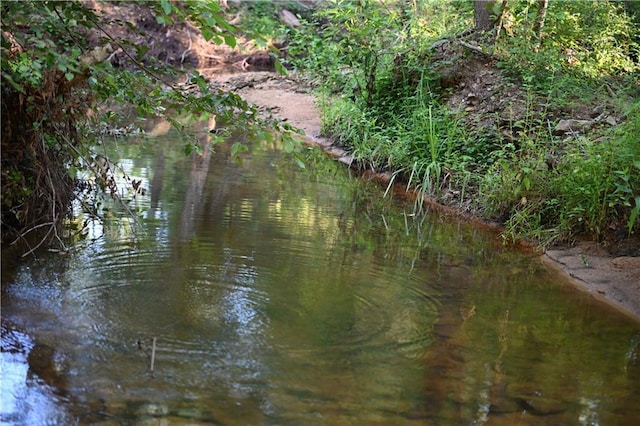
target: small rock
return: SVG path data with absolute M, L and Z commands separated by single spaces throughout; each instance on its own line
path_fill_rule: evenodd
M 169 408 L 166 404 L 156 403 L 147 402 L 140 405 L 136 411 L 136 415 L 145 416 L 160 417 L 165 416 L 169 414 Z
M 299 21 L 295 15 L 291 12 L 285 9 L 283 9 L 279 14 L 279 16 L 282 22 L 286 25 L 290 27 L 298 28 L 301 25 Z
M 608 116 L 607 118 L 606 116 L 605 122 L 611 126 L 615 126 L 618 124 L 616 118 L 612 116 Z
M 68 360 L 66 356 L 55 349 L 45 344 L 37 343 L 30 351 L 27 358 L 30 372 L 34 373 L 42 379 L 47 384 L 56 388 L 62 392 L 66 392 L 67 382 L 67 373 L 69 369 Z
M 501 135 L 507 140 L 512 142 L 516 140 L 516 139 L 512 133 L 508 130 L 506 129 L 502 129 L 501 131 Z
M 521 408 L 537 416 L 543 416 L 561 413 L 565 411 L 567 407 L 566 403 L 556 395 L 546 395 L 540 390 L 528 385 L 523 385 L 516 384 L 507 386 L 506 395 L 521 406 Z
M 603 113 L 604 111 L 604 106 L 600 105 L 598 106 L 596 106 L 591 112 L 590 116 L 593 118 L 597 117 Z
M 466 102 L 467 104 L 475 106 L 476 105 L 479 103 L 479 100 L 476 94 L 474 93 L 470 93 L 467 95 Z
M 200 419 L 205 417 L 204 413 L 199 409 L 191 407 L 187 407 L 177 410 L 176 416 L 181 418 L 190 419 Z
M 449 42 L 449 40 L 447 39 L 440 39 L 442 40 L 438 40 L 431 44 L 432 45 L 428 48 L 431 50 L 434 50 L 445 44 Z
M 589 129 L 593 126 L 593 121 L 591 120 L 568 119 L 566 120 L 560 120 L 554 130 L 554 134 L 561 135 L 570 132 L 578 132 L 585 131 Z

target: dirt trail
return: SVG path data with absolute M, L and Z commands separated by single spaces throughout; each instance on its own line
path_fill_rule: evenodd
M 595 298 L 611 305 L 640 321 L 640 257 L 612 255 L 601 246 L 595 243 L 582 243 L 574 246 L 548 250 L 540 256 L 540 261 L 561 272 L 568 283 L 590 294 Z M 321 135 L 321 122 L 314 98 L 302 85 L 292 79 L 288 79 L 271 72 L 249 72 L 228 75 L 210 76 L 213 85 L 222 89 L 231 90 L 239 94 L 249 102 L 287 121 L 292 125 L 305 131 L 308 142 L 322 146 L 330 155 L 346 164 L 350 164 L 350 157 Z

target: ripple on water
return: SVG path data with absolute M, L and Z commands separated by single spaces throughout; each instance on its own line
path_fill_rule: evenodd
M 250 372 L 262 345 L 261 330 L 268 322 L 263 306 L 269 298 L 267 292 L 256 284 L 257 275 L 251 255 L 236 255 L 230 251 L 224 252 L 220 261 L 195 259 L 191 262 L 172 261 L 167 249 L 161 253 L 138 250 L 124 254 L 116 248 L 104 251 L 87 263 L 77 265 L 73 268 L 71 305 L 76 305 L 76 323 L 87 337 L 85 356 L 97 368 L 86 375 L 100 382 L 100 377 L 110 377 L 113 383 L 134 383 L 146 374 L 149 365 L 153 338 L 157 338 L 155 356 L 158 378 L 177 387 L 206 387 L 212 380 L 210 371 L 249 371 L 248 378 L 256 374 Z
M 324 384 L 326 379 L 315 374 L 335 369 L 339 376 L 344 368 L 376 371 L 376 365 L 386 365 L 420 357 L 430 342 L 429 326 L 438 308 L 438 298 L 425 277 L 408 274 L 404 268 L 365 262 L 369 255 L 358 255 L 338 267 L 329 259 L 330 266 L 318 265 L 317 257 L 310 255 L 323 247 L 320 240 L 309 238 L 275 240 L 268 254 L 255 254 L 250 244 L 233 249 L 222 248 L 212 242 L 199 241 L 200 258 L 188 250 L 181 252 L 174 247 L 132 248 L 125 245 L 104 247 L 102 251 L 75 260 L 67 273 L 68 290 L 56 295 L 65 311 L 65 323 L 81 340 L 82 352 L 75 355 L 83 359 L 78 374 L 88 380 L 86 385 L 97 397 L 111 399 L 134 388 L 144 398 L 165 397 L 182 389 L 250 395 L 257 389 L 264 390 L 281 381 L 272 374 L 288 377 L 276 399 L 289 400 L 307 392 L 312 400 L 325 398 L 316 383 Z M 153 337 L 157 339 L 152 389 L 140 385 L 148 379 Z M 212 383 L 218 383 L 222 390 L 210 390 Z M 382 378 L 378 382 L 388 385 L 388 379 Z M 206 259 L 202 252 L 213 256 Z
M 142 293 L 146 289 L 150 289 L 157 283 L 168 284 L 172 276 L 166 273 L 170 268 L 170 252 L 168 248 L 156 247 L 152 249 L 132 248 L 124 241 L 121 245 L 113 244 L 90 253 L 86 252 L 72 259 L 67 275 L 72 287 L 74 297 L 77 301 L 90 304 L 99 302 L 104 304 L 130 297 L 136 298 L 137 293 Z M 138 291 L 132 292 L 131 287 L 137 287 Z
M 329 295 L 326 300 L 318 299 L 306 304 L 304 299 L 287 296 L 284 302 L 276 301 L 277 319 L 273 339 L 273 346 L 287 356 L 300 362 L 313 363 L 320 362 L 325 355 L 366 354 L 373 358 L 380 354 L 391 354 L 414 359 L 424 356 L 424 348 L 430 345 L 432 338 L 431 327 L 435 320 L 439 306 L 437 293 L 427 282 L 426 277 L 409 274 L 402 280 L 398 279 L 399 270 L 378 265 L 359 265 L 355 262 L 348 277 L 340 277 L 345 282 L 335 287 L 329 283 L 335 278 L 330 275 L 324 278 L 328 287 L 326 291 Z M 323 285 L 322 279 L 314 285 Z

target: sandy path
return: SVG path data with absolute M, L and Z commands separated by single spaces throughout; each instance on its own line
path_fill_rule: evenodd
M 581 243 L 571 247 L 547 250 L 541 259 L 548 265 L 563 272 L 573 284 L 597 298 L 604 301 L 633 316 L 636 320 L 640 321 L 640 257 L 622 256 L 615 257 L 610 255 L 601 247 L 594 243 Z

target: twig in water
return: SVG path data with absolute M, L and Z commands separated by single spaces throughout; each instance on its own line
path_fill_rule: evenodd
M 150 364 L 150 371 L 153 372 L 154 370 L 155 357 L 156 347 L 156 342 L 157 338 L 154 337 L 152 343 L 152 348 Z
M 406 212 L 403 212 L 404 221 L 405 227 L 405 232 L 408 237 L 409 234 L 409 227 L 408 225 Z

